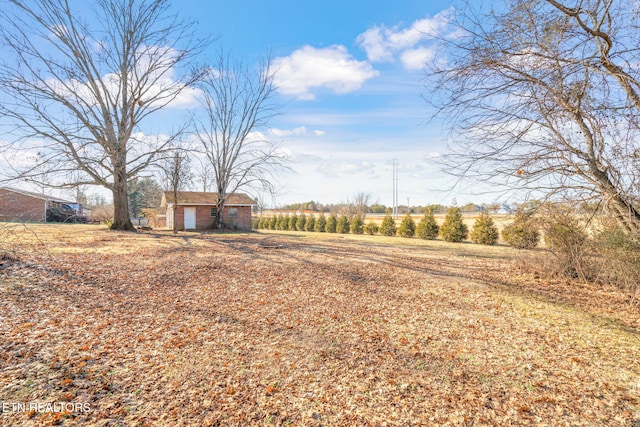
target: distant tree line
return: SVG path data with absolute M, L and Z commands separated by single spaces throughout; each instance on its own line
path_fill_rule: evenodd
M 308 202 L 293 203 L 280 206 L 275 210 L 290 211 L 306 211 L 342 214 L 350 211 L 354 206 L 348 202 L 325 204 L 312 200 Z M 401 214 L 423 214 L 428 210 L 435 214 L 442 214 L 446 213 L 449 206 L 438 204 L 429 204 L 425 205 L 414 205 L 410 206 L 404 205 L 398 205 L 398 212 Z M 393 208 L 377 202 L 366 206 L 365 214 L 385 214 Z M 464 213 L 478 212 L 478 204 L 469 203 L 459 208 Z M 494 203 L 487 205 L 483 205 L 483 209 L 492 212 L 497 212 L 502 208 L 502 204 Z

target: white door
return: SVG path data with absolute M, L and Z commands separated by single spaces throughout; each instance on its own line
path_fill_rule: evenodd
M 185 207 L 184 210 L 184 228 L 185 230 L 194 229 L 196 228 L 196 208 L 194 207 Z

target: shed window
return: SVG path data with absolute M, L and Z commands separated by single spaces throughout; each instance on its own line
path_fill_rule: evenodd
M 228 214 L 229 212 L 229 217 L 237 217 L 238 215 L 238 209 L 236 208 L 229 208 Z
M 210 216 L 214 218 L 217 217 L 217 208 L 211 208 L 210 211 Z

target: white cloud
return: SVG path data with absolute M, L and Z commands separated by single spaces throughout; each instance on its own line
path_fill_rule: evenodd
M 438 159 L 442 157 L 442 153 L 434 151 L 431 151 L 424 155 L 422 159 L 427 162 Z
M 302 166 L 303 168 L 307 165 L 311 165 L 319 163 L 324 161 L 323 157 L 318 154 L 307 153 L 303 153 L 295 152 L 291 151 L 291 155 L 290 155 L 289 159 L 297 165 Z
M 435 50 L 431 48 L 421 47 L 422 48 L 411 49 L 407 50 L 402 53 L 400 58 L 405 68 L 411 70 L 418 70 L 423 69 L 425 63 L 431 60 L 435 57 Z
M 283 137 L 299 135 L 306 135 L 307 133 L 307 129 L 305 126 L 301 126 L 296 128 L 288 130 L 273 128 L 269 129 L 270 133 L 277 137 Z
M 385 40 L 387 34 L 382 34 L 390 31 L 383 27 L 376 27 L 378 26 L 369 29 L 357 37 L 356 42 L 363 47 L 367 54 L 369 60 L 373 62 L 378 62 L 391 61 L 393 57 L 391 50 Z
M 357 37 L 356 41 L 366 52 L 369 60 L 373 62 L 388 62 L 393 60 L 396 52 L 406 52 L 407 54 L 406 61 L 403 57 L 403 63 L 407 68 L 415 67 L 415 59 L 417 53 L 426 53 L 426 51 L 416 48 L 420 43 L 440 36 L 447 27 L 450 21 L 450 16 L 453 11 L 452 7 L 437 14 L 433 17 L 429 17 L 418 20 L 414 22 L 407 28 L 402 29 L 398 26 L 388 28 L 384 25 L 372 27 Z M 419 52 L 407 53 L 407 52 L 412 50 Z
M 273 65 L 277 71 L 276 82 L 279 91 L 283 94 L 293 96 L 303 100 L 311 100 L 316 97 L 311 91 L 316 88 L 328 88 L 337 93 L 346 93 L 358 90 L 365 81 L 379 74 L 368 62 L 355 60 L 343 45 L 335 45 L 325 48 L 317 49 L 311 46 L 305 46 L 293 52 L 290 56 L 276 58 Z
M 442 173 L 437 165 L 432 159 L 439 156 L 439 149 L 444 143 L 439 137 L 425 139 L 422 134 L 406 144 L 397 145 L 397 135 L 386 135 L 375 132 L 360 140 L 353 140 L 347 135 L 341 133 L 336 129 L 331 130 L 331 138 L 319 138 L 314 136 L 308 126 L 306 135 L 283 137 L 282 148 L 287 153 L 288 165 L 291 169 L 283 173 L 279 178 L 279 183 L 282 187 L 282 192 L 274 202 L 276 206 L 289 203 L 312 200 L 328 203 L 335 203 L 348 198 L 359 192 L 370 193 L 374 201 L 390 205 L 393 185 L 392 174 L 392 159 L 397 159 L 399 177 L 400 199 L 404 204 L 409 197 L 412 204 L 449 203 L 454 196 L 448 190 L 452 186 L 449 176 Z M 467 200 L 461 196 L 457 200 Z
M 269 131 L 271 135 L 281 138 L 285 138 L 293 136 L 293 137 L 300 136 L 305 136 L 310 134 L 306 126 L 300 126 L 293 129 L 285 129 L 271 128 Z M 326 132 L 322 130 L 314 130 L 310 133 L 316 137 L 320 137 L 326 134 Z
M 180 91 L 179 95 L 168 104 L 166 108 L 183 109 L 189 109 L 197 107 L 199 100 L 202 96 L 201 90 L 196 88 L 190 87 L 185 87 Z
M 352 162 L 348 161 L 338 161 L 330 160 L 320 165 L 316 170 L 325 176 L 331 178 L 335 178 L 344 176 L 357 174 L 372 170 L 377 167 L 376 163 L 368 161 L 356 161 Z
M 4 141 L 0 141 L 0 170 L 7 173 L 15 172 L 17 170 L 28 169 L 37 165 L 43 159 L 41 154 L 46 146 L 46 143 L 38 139 L 29 139 L 12 144 Z
M 151 108 L 158 107 L 166 104 L 166 108 L 186 109 L 198 106 L 198 100 L 202 95 L 201 90 L 187 86 L 180 81 L 173 66 L 176 57 L 180 53 L 171 48 L 155 46 L 144 46 L 138 54 L 136 63 L 133 72 L 128 73 L 129 82 L 124 83 L 120 73 L 107 73 L 100 77 L 102 85 L 98 85 L 97 89 L 92 88 L 89 84 L 73 78 L 68 80 L 62 81 L 50 78 L 45 80 L 45 84 L 53 88 L 57 95 L 64 98 L 91 105 L 98 105 L 97 97 L 110 98 L 112 102 L 117 103 L 116 99 L 121 92 L 124 85 L 142 90 L 143 94 L 138 102 L 145 103 L 152 102 Z M 145 80 L 139 80 L 137 76 L 143 76 Z

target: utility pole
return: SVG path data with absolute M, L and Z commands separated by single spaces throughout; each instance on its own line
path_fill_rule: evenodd
M 393 177 L 392 175 L 393 182 L 393 202 L 392 215 L 394 219 L 398 219 L 398 178 L 397 163 L 397 159 L 393 158 Z
M 395 218 L 395 201 L 396 187 L 395 189 L 396 184 L 395 175 L 396 160 L 394 157 L 392 164 L 392 217 Z

